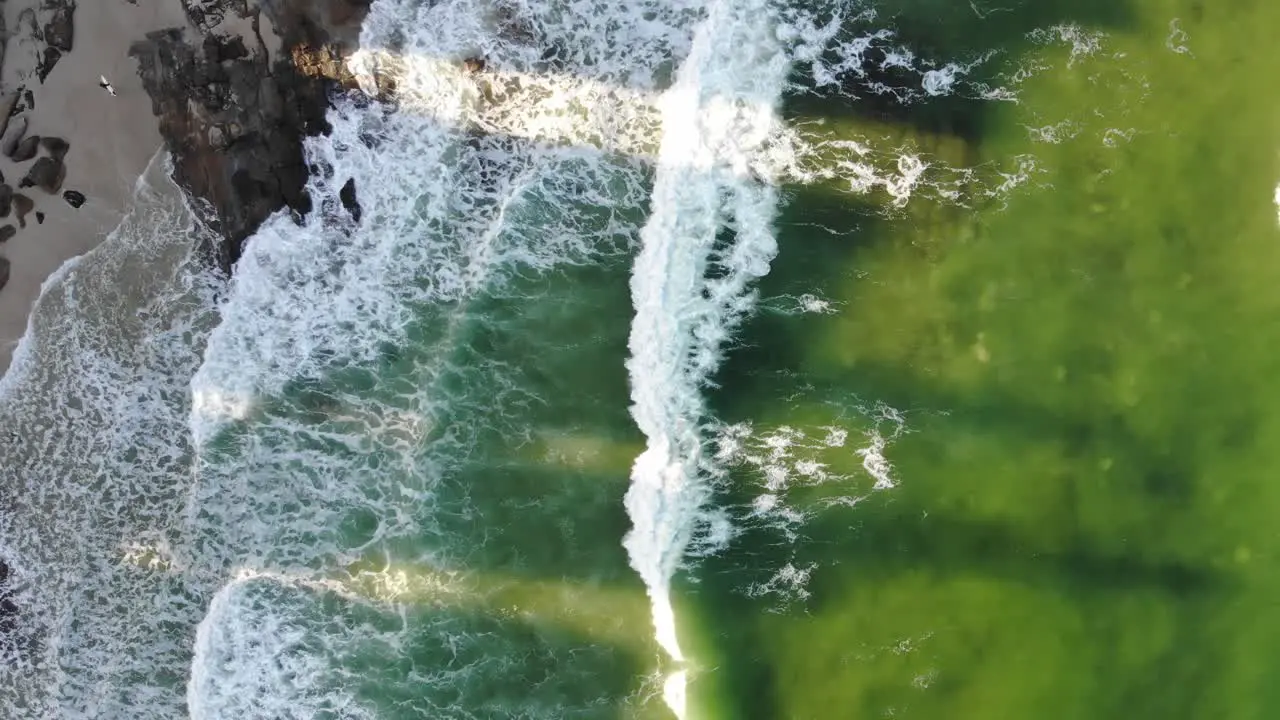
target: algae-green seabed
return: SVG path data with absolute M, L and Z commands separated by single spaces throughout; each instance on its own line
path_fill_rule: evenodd
M 995 47 L 1003 53 L 973 72 L 997 86 L 1025 67 L 1015 102 L 925 99 L 904 109 L 843 97 L 794 94 L 783 109 L 791 118 L 822 119 L 829 137 L 864 138 L 880 151 L 911 144 L 936 165 L 1005 167 L 1015 156 L 1033 156 L 1039 171 L 1016 190 L 959 207 L 930 198 L 926 187 L 899 213 L 883 213 L 884 197 L 846 193 L 840 185 L 792 187 L 779 223 L 781 252 L 762 287 L 764 311 L 747 325 L 711 399 L 721 421 L 752 424 L 747 444 L 791 437 L 776 465 L 787 478 L 767 488 L 760 461 L 736 464 L 722 500 L 745 511 L 767 493 L 795 514 L 758 513 L 726 552 L 703 561 L 676 601 L 692 657 L 690 716 L 702 718 L 1271 718 L 1280 714 L 1280 693 L 1271 679 L 1280 669 L 1280 478 L 1280 231 L 1272 195 L 1280 178 L 1279 3 L 1265 1 L 1117 0 L 1110 2 L 883 2 L 903 44 L 928 57 L 959 62 Z M 876 491 L 855 450 L 878 424 L 896 487 Z M 810 293 L 831 304 L 832 313 L 771 313 L 769 299 Z M 1031 39 L 1029 31 L 1059 24 L 1077 25 L 1076 41 L 1098 32 L 1097 49 L 1077 46 L 1062 32 Z M 827 425 L 853 430 L 845 444 L 822 442 Z M 818 482 L 806 460 L 824 464 L 829 481 Z

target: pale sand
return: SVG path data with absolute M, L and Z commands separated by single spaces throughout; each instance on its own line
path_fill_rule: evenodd
M 162 143 L 148 97 L 137 74 L 137 62 L 128 56 L 129 45 L 154 29 L 188 26 L 179 0 L 140 0 L 136 6 L 125 0 L 81 0 L 75 13 L 73 50 L 60 59 L 42 85 L 34 74 L 33 45 L 21 35 L 17 17 L 23 8 L 38 5 L 40 0 L 9 0 L 2 5 L 9 34 L 0 81 L 5 93 L 23 84 L 34 93 L 34 110 L 28 112 L 28 135 L 57 136 L 70 142 L 63 190 L 79 190 L 89 199 L 79 210 L 72 208 L 60 195 L 50 195 L 37 188 L 16 189 L 31 162 L 16 164 L 0 154 L 0 170 L 11 187 L 33 199 L 36 209 L 27 216 L 27 227 L 0 247 L 0 254 L 12 261 L 10 280 L 0 292 L 0 375 L 9 367 L 12 351 L 25 330 L 30 312 L 44 280 L 66 261 L 93 248 L 119 223 L 133 194 L 134 184 Z M 99 74 L 105 75 L 119 94 L 114 98 L 98 86 Z M 46 213 L 44 225 L 36 224 L 35 210 Z M 0 220 L 0 224 L 17 224 L 14 214 Z

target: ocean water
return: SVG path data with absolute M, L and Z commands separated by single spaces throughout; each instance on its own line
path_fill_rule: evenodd
M 221 276 L 198 250 L 207 239 L 158 155 L 138 185 L 131 214 L 102 245 L 49 279 L 0 396 L 0 718 L 1270 718 L 1280 706 L 1269 678 L 1279 668 L 1274 481 L 1280 422 L 1269 396 L 1280 370 L 1280 103 L 1264 84 L 1280 70 L 1280 5 L 1240 0 L 1227 9 L 1191 0 L 1028 2 L 701 0 L 475 2 L 374 0 L 352 67 L 364 84 L 394 78 L 395 103 L 336 98 L 330 135 L 308 143 L 314 214 L 272 217 L 249 242 L 232 278 Z M 363 210 L 357 221 L 337 201 L 352 178 Z M 488 66 L 470 75 L 459 61 L 479 54 Z

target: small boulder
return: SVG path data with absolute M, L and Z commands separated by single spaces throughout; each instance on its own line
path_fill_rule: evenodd
M 475 74 L 484 70 L 486 66 L 486 59 L 483 57 L 473 57 L 467 58 L 463 61 L 463 68 L 470 74 Z
M 79 209 L 86 201 L 86 196 L 81 192 L 74 190 L 68 190 L 63 193 L 63 199 L 74 208 Z
M 13 193 L 12 198 L 12 204 L 14 213 L 19 223 L 20 228 L 26 228 L 25 216 L 34 209 L 34 201 L 23 193 Z
M 46 217 L 45 213 L 41 211 L 36 211 L 35 215 L 37 223 L 42 225 Z
M 65 167 L 62 160 L 46 156 L 37 159 L 19 184 L 19 188 L 38 187 L 50 194 L 56 194 L 60 188 L 65 177 Z
M 6 224 L 0 227 L 0 243 L 6 242 L 17 234 L 17 228 L 10 224 Z
M 6 184 L 0 184 L 0 217 L 7 217 L 9 216 L 14 195 L 12 188 Z
M 357 199 L 355 183 L 354 178 L 349 178 L 340 190 L 339 196 L 343 206 L 345 207 L 355 222 L 359 224 L 362 214 L 362 209 Z
M 19 91 L 12 91 L 0 99 L 0 138 L 6 133 L 10 119 L 13 114 L 19 98 Z
M 20 115 L 11 120 L 5 133 L 0 139 L 0 150 L 6 157 L 12 157 L 18 145 L 26 132 L 28 121 L 26 115 Z
M 42 136 L 40 142 L 41 144 L 49 154 L 58 159 L 63 159 L 69 150 L 69 143 L 65 140 L 59 137 L 51 136 Z
M 40 143 L 41 137 L 37 135 L 32 135 L 23 139 L 16 147 L 12 157 L 15 162 L 25 162 L 35 157 Z
M 10 275 L 10 261 L 6 258 L 0 256 L 0 289 L 3 289 L 7 283 Z

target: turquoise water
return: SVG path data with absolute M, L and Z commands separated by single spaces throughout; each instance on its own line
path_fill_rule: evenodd
M 1270 41 L 1280 10 L 1243 0 L 1226 9 L 1173 0 L 1055 3 L 769 3 L 764 1 L 485 4 L 378 0 L 366 23 L 357 72 L 394 74 L 402 96 L 396 108 L 337 101 L 332 134 L 308 147 L 318 211 L 301 226 L 277 216 L 252 239 L 232 279 L 218 276 L 193 249 L 202 234 L 157 162 L 114 237 L 51 281 L 0 395 L 0 556 L 12 571 L 2 590 L 17 611 L 0 626 L 0 700 L 11 718 L 662 718 L 1271 717 L 1276 704 L 1272 500 L 1277 256 L 1280 108 L 1264 88 L 1280 60 Z M 335 196 L 348 177 L 359 187 L 364 222 L 344 217 Z M 490 59 L 484 76 L 464 74 L 455 61 L 481 51 Z

